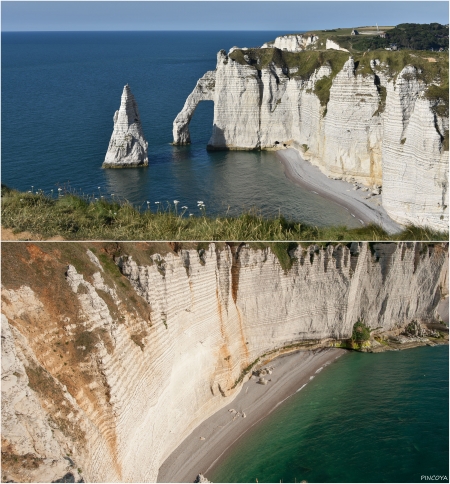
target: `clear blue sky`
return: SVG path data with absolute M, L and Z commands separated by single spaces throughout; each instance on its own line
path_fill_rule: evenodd
M 2 31 L 59 31 L 70 30 L 74 31 L 125 30 L 265 30 L 298 31 L 323 28 L 350 27 L 369 25 L 394 25 L 405 22 L 424 23 L 436 22 L 448 24 L 449 12 L 449 5 L 447 1 L 438 2 L 426 1 L 381 2 L 359 1 L 344 2 L 336 1 L 268 1 L 231 2 L 209 1 L 145 1 L 140 2 L 90 1 L 69 2 L 61 1 L 39 2 L 1 1 Z

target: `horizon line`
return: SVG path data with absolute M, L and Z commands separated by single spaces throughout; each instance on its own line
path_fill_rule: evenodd
M 261 29 L 263 30 L 255 29 L 222 29 L 224 30 L 213 29 L 209 30 L 205 29 L 162 29 L 140 30 L 135 29 L 125 30 L 70 30 L 67 29 L 63 30 L 1 30 L 1 33 L 17 33 L 22 32 L 22 33 L 45 32 L 115 32 L 244 32 L 248 31 L 257 32 L 267 32 L 282 31 L 291 32 L 292 29 L 288 30 L 276 29 Z M 311 30 L 325 30 L 323 29 L 309 29 L 307 30 L 299 30 L 299 32 L 307 32 Z

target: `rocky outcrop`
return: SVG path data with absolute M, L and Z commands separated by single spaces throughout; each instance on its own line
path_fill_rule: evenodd
M 367 76 L 355 75 L 355 62 L 351 56 L 345 63 L 341 71 L 336 75 L 330 90 L 330 99 L 327 105 L 327 112 L 323 122 L 323 136 L 311 137 L 308 144 L 309 150 L 309 161 L 320 167 L 323 172 L 332 178 L 341 178 L 354 179 L 369 185 L 375 185 L 382 184 L 382 164 L 380 147 L 382 140 L 382 131 L 379 117 L 373 114 L 378 110 L 380 99 L 373 77 Z
M 433 103 L 422 95 L 424 88 L 417 75 L 417 69 L 411 66 L 406 66 L 395 81 L 387 83 L 386 109 L 383 118 L 382 167 L 383 177 L 383 205 L 390 216 L 402 224 L 413 224 L 421 226 L 430 226 L 442 230 L 448 230 L 448 176 L 449 154 L 444 149 L 443 142 L 445 129 L 448 129 L 448 117 L 443 119 L 433 112 Z
M 27 341 L 15 328 L 11 327 L 6 317 L 2 314 L 1 318 L 2 362 L 2 403 L 1 407 L 2 417 L 2 467 L 10 470 L 8 476 L 16 482 L 51 482 L 60 478 L 69 473 L 77 480 L 81 479 L 73 461 L 68 456 L 70 452 L 57 424 L 47 408 L 43 408 L 36 393 L 32 388 L 37 372 L 42 371 L 34 358 Z
M 329 49 L 347 52 L 349 52 L 348 49 L 346 49 L 342 47 L 336 42 L 330 39 L 326 39 L 326 47 L 327 51 Z
M 325 345 L 350 336 L 355 322 L 363 319 L 368 326 L 381 332 L 404 327 L 413 321 L 424 323 L 436 321 L 436 308 L 448 276 L 448 244 L 393 243 L 379 244 L 357 243 L 293 248 L 282 264 L 272 250 L 235 244 L 156 253 L 150 244 L 95 245 L 98 257 L 87 252 L 87 244 L 55 246 L 13 244 L 3 248 L 3 311 L 9 322 L 4 321 L 3 357 L 2 414 L 3 476 L 7 479 L 41 482 L 65 475 L 62 456 L 68 456 L 87 482 L 154 482 L 161 464 L 199 423 L 233 400 L 240 388 L 244 369 L 265 353 L 286 346 L 309 343 Z M 33 473 L 19 473 L 12 461 L 32 452 L 38 459 Z M 113 254 L 120 270 L 113 263 Z
M 189 123 L 199 102 L 207 100 L 213 100 L 213 96 L 214 92 L 216 75 L 215 71 L 208 71 L 197 83 L 194 89 L 187 99 L 182 111 L 177 116 L 173 124 L 173 138 L 177 141 L 173 144 L 181 145 L 190 144 Z
M 118 168 L 144 166 L 148 166 L 148 144 L 145 139 L 143 132 L 137 104 L 128 84 L 124 88 L 122 93 L 120 109 L 114 114 L 114 128 L 103 165 L 104 168 Z
M 297 54 L 297 65 L 289 65 L 292 59 L 285 59 L 279 49 L 260 49 L 234 50 L 229 56 L 223 51 L 218 53 L 216 70 L 208 73 L 199 82 L 174 123 L 174 144 L 185 144 L 189 139 L 187 126 L 198 101 L 205 99 L 214 101 L 213 131 L 207 147 L 213 150 L 248 150 L 277 149 L 290 146 L 298 149 L 302 156 L 331 177 L 360 182 L 370 187 L 383 186 L 383 205 L 392 219 L 403 224 L 411 224 L 442 230 L 448 230 L 448 149 L 444 141 L 448 136 L 448 116 L 438 115 L 435 107 L 436 101 L 430 101 L 425 94 L 430 86 L 424 83 L 422 72 L 410 65 L 397 74 L 385 63 L 362 56 L 357 62 L 351 57 L 344 63 L 345 53 L 327 54 L 342 57 L 330 58 L 334 66 L 322 59 L 322 66 L 305 75 L 302 56 L 315 56 L 317 52 Z M 341 58 L 343 67 L 337 70 L 336 66 Z M 209 80 L 207 90 L 203 87 L 205 79 Z
M 261 48 L 270 48 L 274 47 L 283 50 L 291 52 L 299 52 L 305 50 L 309 46 L 314 45 L 318 41 L 319 37 L 313 34 L 291 34 L 277 37 L 273 42 L 263 44 Z

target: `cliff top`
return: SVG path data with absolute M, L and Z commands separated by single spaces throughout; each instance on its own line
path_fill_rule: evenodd
M 411 65 L 417 69 L 416 76 L 429 86 L 425 94 L 428 99 L 436 102 L 436 112 L 442 116 L 448 116 L 449 96 L 448 92 L 449 66 L 448 52 L 435 52 L 408 50 L 397 51 L 377 50 L 353 54 L 355 65 L 355 74 L 371 75 L 375 72 L 382 73 L 390 78 L 395 78 L 406 66 Z M 332 71 L 329 79 L 332 80 L 343 67 L 350 53 L 334 50 L 307 50 L 299 52 L 290 52 L 271 47 L 273 48 L 252 48 L 244 50 L 236 48 L 229 54 L 229 58 L 243 65 L 247 65 L 255 69 L 260 70 L 272 65 L 282 69 L 285 75 L 297 79 L 308 80 L 317 69 L 324 65 L 329 65 Z M 377 61 L 375 66 L 372 61 Z M 325 105 L 327 99 L 323 99 Z
M 377 49 L 384 49 L 389 48 L 391 44 L 395 44 L 397 48 L 402 49 L 437 51 L 441 48 L 448 51 L 449 41 L 449 26 L 436 23 L 426 24 L 404 23 L 396 26 L 368 26 L 349 28 L 342 28 L 323 30 L 317 30 L 301 33 L 301 35 L 306 36 L 314 34 L 319 40 L 313 44 L 307 46 L 307 50 L 320 50 L 326 48 L 326 41 L 330 40 L 338 44 L 351 52 L 360 52 Z M 300 33 L 295 33 L 281 36 L 299 35 Z M 266 44 L 273 44 L 275 41 L 270 41 Z M 357 33 L 352 35 L 352 31 Z

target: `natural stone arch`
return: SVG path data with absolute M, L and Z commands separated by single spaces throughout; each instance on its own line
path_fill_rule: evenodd
M 196 108 L 200 101 L 214 101 L 216 75 L 216 71 L 208 71 L 197 83 L 194 89 L 188 97 L 182 110 L 177 116 L 173 124 L 173 145 L 185 145 L 190 144 L 191 140 L 190 139 L 189 124 Z

